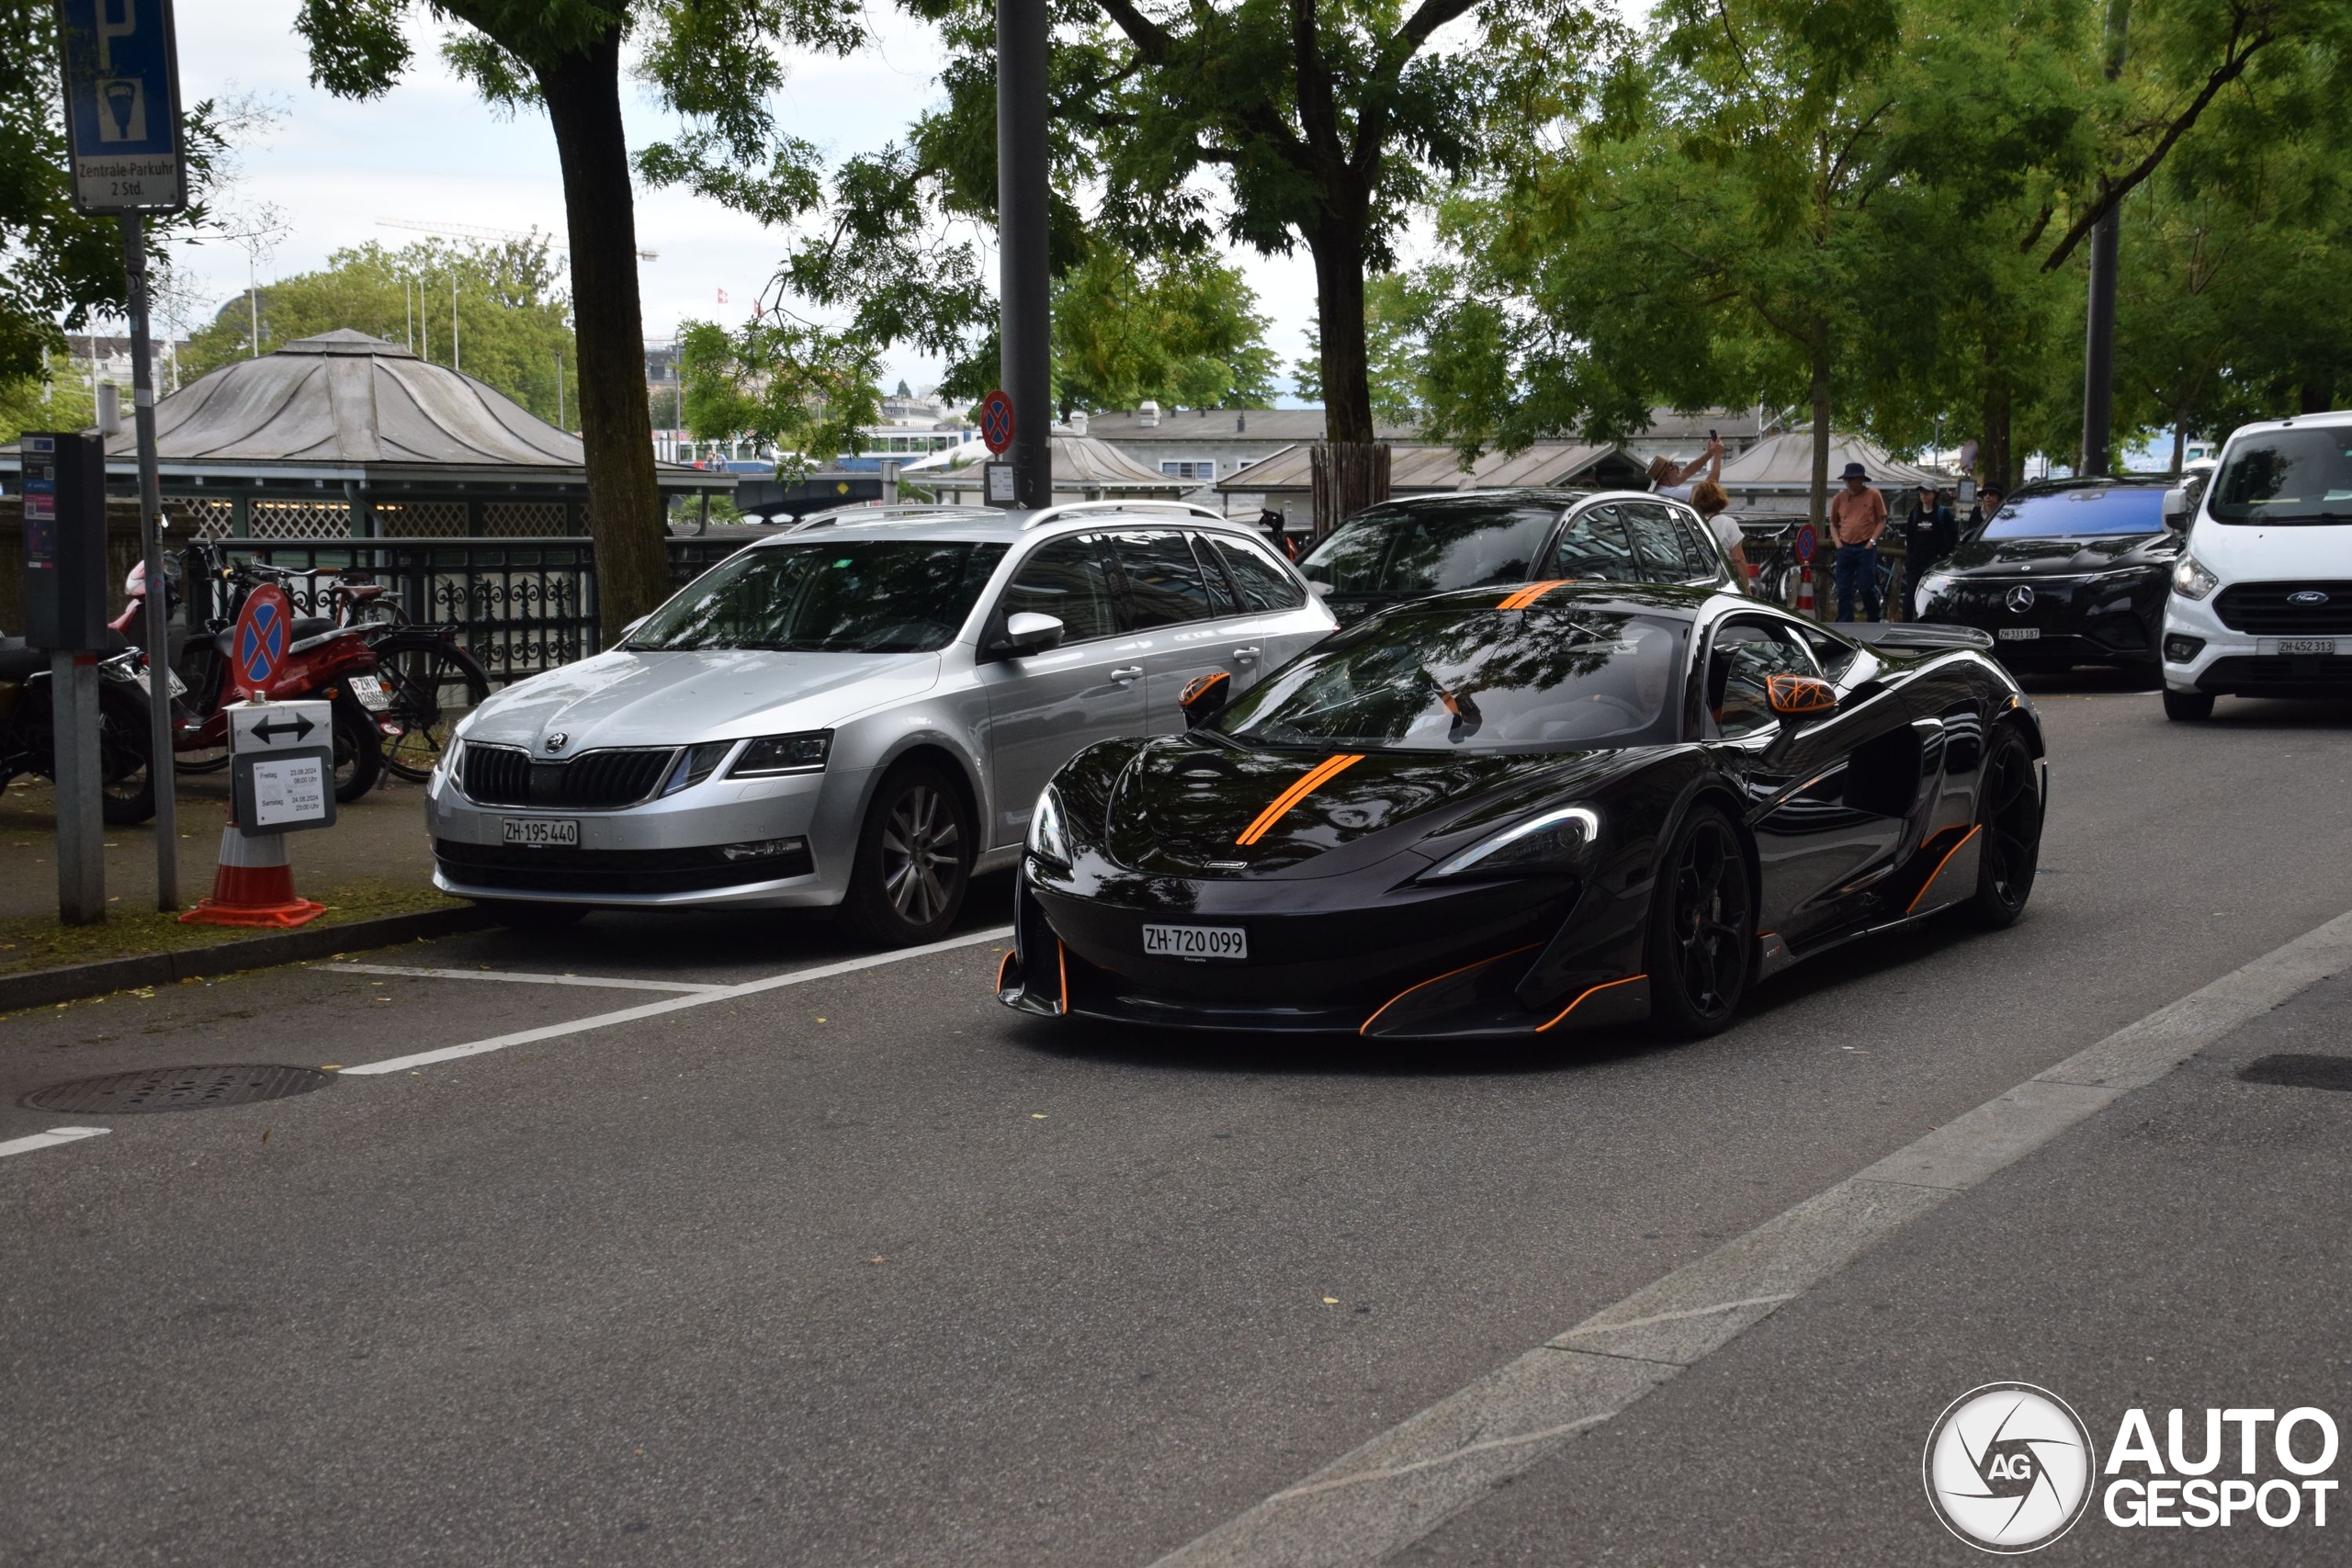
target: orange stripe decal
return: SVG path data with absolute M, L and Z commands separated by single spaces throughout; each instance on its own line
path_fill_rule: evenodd
M 1293 807 L 1329 779 L 1362 759 L 1362 754 L 1340 754 L 1325 760 L 1279 795 L 1249 826 L 1236 840 L 1237 844 L 1246 846 L 1254 844 Z
M 1920 902 L 1933 886 L 1951 860 L 1962 848 L 1974 838 L 1981 829 L 1980 825 L 1971 827 L 1968 832 L 1947 852 L 1905 909 L 1906 916 L 1917 908 Z
M 1581 993 L 1558 1014 L 1537 1029 L 1536 1032 L 1544 1032 L 1565 1020 L 1586 999 L 1599 991 L 1646 979 L 1645 973 L 1595 985 Z
M 1060 988 L 1060 998 L 1059 1009 L 1062 1015 L 1067 1016 L 1069 1012 L 1066 946 L 1057 940 Z
M 1555 589 L 1566 585 L 1575 580 L 1548 580 L 1528 584 L 1514 592 L 1498 604 L 1497 607 L 1502 610 L 1513 610 L 1523 609 Z
M 1001 993 L 1004 988 L 1004 976 L 1007 969 L 1016 956 L 1015 950 L 1008 949 L 1004 953 L 1001 962 L 996 983 L 996 988 Z
M 1542 946 L 1543 942 L 1532 942 L 1448 971 L 1408 987 L 1385 1002 L 1368 1018 L 1359 1031 L 1360 1036 L 1367 1035 L 1372 1025 L 1382 1014 L 1416 991 L 1453 976 Z

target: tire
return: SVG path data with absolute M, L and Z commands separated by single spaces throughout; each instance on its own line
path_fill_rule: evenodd
M 2005 929 L 2021 917 L 2031 892 L 2036 873 L 2044 807 L 2035 779 L 2030 750 L 2014 726 L 1997 727 L 1983 765 L 1977 824 L 1984 840 L 1979 854 L 1977 889 L 1965 907 L 1977 923 L 1989 929 Z
M 486 671 L 471 654 L 437 635 L 416 642 L 394 633 L 377 644 L 380 674 L 390 700 L 383 717 L 399 722 L 399 733 L 385 736 L 382 745 L 384 765 L 395 777 L 413 782 L 424 782 L 446 751 L 451 733 L 465 715 L 488 697 L 490 682 Z
M 2215 697 L 2212 693 L 2199 692 L 2181 693 L 2166 688 L 2163 694 L 2164 712 L 2168 720 L 2182 722 L 2200 722 L 2210 719 L 2214 710 Z
M 381 736 L 369 714 L 346 689 L 337 688 L 331 708 L 336 800 L 346 805 L 364 797 L 377 784 L 382 770 Z
M 156 814 L 150 705 L 136 694 L 109 682 L 101 682 L 98 693 L 102 821 L 108 825 L 123 826 L 146 822 Z
M 956 784 L 938 767 L 918 763 L 893 770 L 876 791 L 859 836 L 849 888 L 841 909 L 844 921 L 860 935 L 885 947 L 910 946 L 935 941 L 946 933 L 960 909 L 969 881 L 975 831 Z
M 1699 805 L 1685 818 L 1663 857 L 1649 911 L 1645 957 L 1650 987 L 1650 1032 L 1668 1038 L 1696 1039 L 1720 1032 L 1736 1018 L 1752 968 L 1756 919 L 1754 891 L 1738 830 L 1722 810 Z
M 514 931 L 529 932 L 551 932 L 568 929 L 577 924 L 589 911 L 587 906 L 567 903 L 545 903 L 516 900 L 478 900 L 476 906 L 502 925 Z

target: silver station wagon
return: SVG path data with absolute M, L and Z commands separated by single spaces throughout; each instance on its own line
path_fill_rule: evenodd
M 502 689 L 468 716 L 427 789 L 437 886 L 521 925 L 560 925 L 593 908 L 839 906 L 857 931 L 888 945 L 932 941 L 949 929 L 972 875 L 1015 861 L 1041 789 L 1066 759 L 1096 740 L 1183 730 L 1180 694 L 1198 678 L 1222 672 L 1241 689 L 1330 633 L 1333 616 L 1256 534 L 1204 509 L 1175 502 L 1091 502 L 1024 512 L 945 507 L 846 510 L 745 547 L 681 591 L 607 652 Z

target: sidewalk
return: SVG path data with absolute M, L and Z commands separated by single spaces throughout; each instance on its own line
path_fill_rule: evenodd
M 98 927 L 67 928 L 57 923 L 54 789 L 45 781 L 18 778 L 0 793 L 0 976 L 59 966 L 249 940 L 264 933 L 232 928 L 184 924 L 154 908 L 155 855 L 153 824 L 107 829 L 105 859 L 108 919 Z M 339 806 L 334 828 L 288 836 L 295 885 L 301 895 L 329 906 L 316 927 L 387 916 L 463 907 L 431 888 L 431 852 L 423 820 L 423 785 L 394 780 L 354 805 Z M 224 770 L 178 780 L 179 890 L 183 908 L 211 891 L 226 810 L 229 773 Z

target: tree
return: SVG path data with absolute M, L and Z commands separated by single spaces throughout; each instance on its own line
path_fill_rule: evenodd
M 1105 246 L 1091 251 L 1084 263 L 1057 280 L 1052 302 L 1054 391 L 1063 418 L 1077 409 L 1133 408 L 1148 400 L 1171 407 L 1206 408 L 1263 406 L 1272 400 L 1275 356 L 1262 341 L 1267 321 L 1256 312 L 1256 298 L 1238 270 L 1202 254 L 1140 264 L 1123 251 Z
M 1427 371 L 1422 336 L 1433 301 L 1405 273 L 1389 271 L 1365 280 L 1366 374 L 1374 417 L 1380 424 L 1405 425 L 1419 423 L 1425 410 L 1424 380 Z M 1306 402 L 1323 402 L 1319 332 L 1309 327 L 1309 355 L 1295 362 L 1293 368 L 1295 395 Z
M 344 327 L 416 347 L 433 363 L 452 363 L 452 281 L 456 286 L 458 364 L 465 373 L 486 382 L 545 420 L 571 423 L 578 412 L 578 374 L 568 301 L 559 287 L 547 238 L 481 245 L 424 242 L 389 251 L 375 242 L 333 253 L 325 269 L 273 280 L 259 290 L 260 340 L 255 344 L 246 298 L 240 293 L 225 304 L 212 321 L 193 333 L 180 355 L 184 374 L 198 376 L 258 350 L 265 354 L 290 340 Z
M 0 377 L 0 442 L 14 441 L 27 430 L 80 430 L 95 423 L 95 396 L 89 378 L 89 367 L 61 353 L 49 355 L 42 374 L 18 377 Z
M 669 595 L 670 581 L 644 384 L 642 317 L 637 281 L 631 163 L 621 118 L 620 80 L 627 65 L 686 122 L 679 141 L 643 150 L 656 167 L 682 159 L 721 177 L 729 166 L 761 168 L 771 190 L 793 187 L 793 171 L 809 168 L 814 150 L 777 132 L 767 103 L 784 78 L 781 49 L 791 44 L 844 51 L 864 37 L 854 7 L 836 0 L 304 0 L 295 26 L 310 45 L 312 83 L 339 96 L 367 100 L 389 91 L 413 59 L 403 25 L 415 8 L 465 26 L 443 46 L 444 60 L 496 107 L 543 108 L 555 135 L 564 186 L 580 372 L 580 407 L 604 631 L 609 637 Z
M 48 0 L 0 0 L 0 379 L 40 381 L 50 355 L 64 347 L 64 333 L 87 329 L 94 318 L 119 316 L 129 308 L 119 222 L 112 217 L 84 217 L 72 204 L 54 6 Z M 237 110 L 207 99 L 185 113 L 183 129 L 191 204 L 181 215 L 146 219 L 152 278 L 167 274 L 175 248 L 194 237 L 207 221 L 206 200 L 243 121 Z
M 707 321 L 683 323 L 679 343 L 679 370 L 686 428 L 699 440 L 749 439 L 779 448 L 779 469 L 805 471 L 833 454 L 855 450 L 858 428 L 881 417 L 875 350 L 786 316 L 771 315 L 735 332 Z

